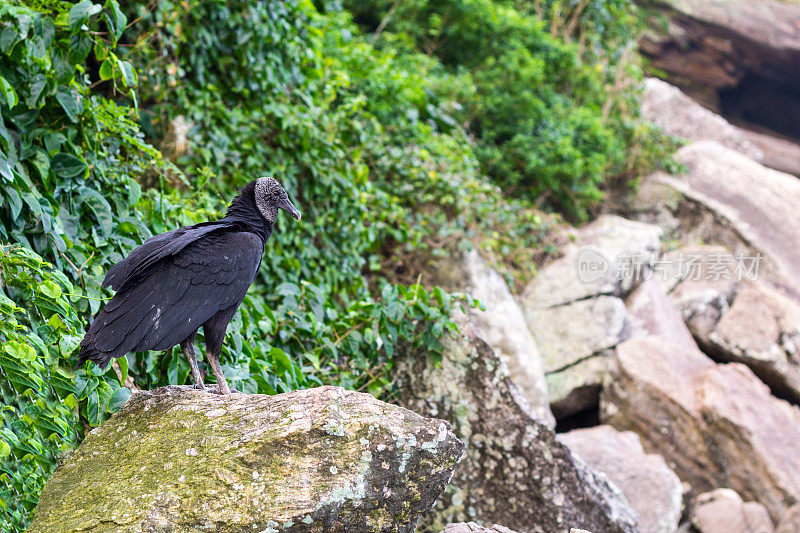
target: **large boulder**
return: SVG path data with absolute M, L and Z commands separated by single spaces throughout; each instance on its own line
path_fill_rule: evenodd
M 741 154 L 712 141 L 700 141 L 681 148 L 676 155 L 676 160 L 686 166 L 687 173 L 676 177 L 659 171 L 643 180 L 643 193 L 637 197 L 634 207 L 646 218 L 649 211 L 667 205 L 679 219 L 676 229 L 686 239 L 725 246 L 737 258 L 742 257 L 740 270 L 744 275 L 766 280 L 791 297 L 800 300 L 800 248 L 793 243 L 800 230 L 800 212 L 796 208 L 800 200 L 800 181 L 794 176 L 769 169 Z M 678 201 L 665 202 L 665 195 L 678 195 Z
M 776 529 L 776 533 L 797 533 L 800 529 L 800 502 L 791 507 L 787 513 L 781 518 Z
M 474 309 L 475 323 L 483 338 L 487 341 L 508 367 L 513 381 L 525 398 L 538 419 L 550 427 L 555 427 L 555 420 L 549 406 L 547 386 L 541 356 L 536 342 L 529 329 L 522 311 L 502 276 L 489 266 L 475 249 L 463 255 L 463 267 L 468 281 L 467 290 L 484 304 L 486 310 Z
M 683 492 L 681 481 L 667 465 L 663 458 L 657 455 L 645 453 L 638 436 L 631 432 L 620 432 L 608 425 L 602 425 L 589 428 L 575 430 L 559 435 L 560 440 L 595 469 L 606 474 L 613 483 L 618 486 L 639 516 L 639 529 L 641 533 L 672 533 L 676 531 L 681 517 Z
M 402 405 L 428 416 L 440 417 L 452 422 L 455 433 L 467 443 L 467 452 L 445 494 L 427 520 L 428 529 L 439 532 L 447 523 L 475 521 L 483 523 L 498 523 L 510 528 L 531 533 L 565 531 L 572 527 L 605 532 L 636 531 L 636 517 L 618 489 L 574 455 L 556 437 L 551 429 L 537 420 L 510 379 L 507 369 L 488 344 L 480 338 L 472 324 L 461 322 L 459 337 L 447 340 L 442 360 L 436 364 L 427 354 L 404 354 L 397 369 Z
M 559 419 L 596 407 L 602 383 L 607 373 L 611 353 L 614 347 L 628 337 L 629 329 L 623 297 L 638 283 L 643 271 L 658 257 L 662 232 L 659 227 L 605 214 L 589 225 L 576 229 L 561 249 L 562 256 L 543 267 L 520 296 L 527 323 L 535 338 L 542 356 L 552 411 Z
M 102 426 L 92 431 L 46 484 L 28 531 L 53 533 L 79 531 L 153 531 L 190 532 L 211 530 L 235 532 L 354 531 L 413 531 L 422 514 L 431 508 L 451 477 L 464 449 L 445 421 L 424 418 L 408 410 L 378 401 L 369 395 L 328 386 L 274 396 L 234 394 L 226 397 L 177 386 L 135 393 L 125 406 Z
M 550 427 L 555 428 L 555 420 L 550 409 L 543 365 L 537 343 L 528 327 L 521 308 L 503 277 L 487 263 L 478 251 L 474 249 L 463 253 L 453 252 L 447 256 L 434 259 L 430 269 L 433 273 L 432 282 L 453 291 L 465 291 L 482 302 L 484 309 L 469 310 L 475 326 L 507 366 L 513 380 L 538 419 Z
M 783 515 L 792 504 L 800 500 L 800 413 L 797 408 L 772 396 L 768 388 L 756 378 L 748 368 L 739 364 L 717 365 L 699 351 L 665 343 L 662 338 L 634 338 L 618 346 L 616 352 L 616 374 L 601 395 L 601 419 L 619 429 L 633 430 L 641 436 L 646 449 L 661 454 L 683 481 L 690 483 L 695 494 L 721 486 L 729 486 L 743 496 L 763 504 L 775 520 Z
M 735 269 L 735 257 L 722 246 L 710 245 L 683 247 L 665 254 L 661 261 L 671 267 L 664 277 L 657 280 L 669 291 L 669 298 L 680 313 L 691 333 L 702 345 L 714 329 L 722 316 L 730 307 L 739 285 Z
M 730 489 L 721 488 L 697 496 L 692 502 L 691 522 L 699 533 L 773 533 L 774 527 L 769 515 L 764 506 L 756 502 L 744 502 L 736 492 Z
M 640 44 L 640 48 L 656 68 L 667 73 L 707 106 L 724 109 L 727 113 L 746 118 L 756 116 L 774 129 L 795 131 L 800 118 L 800 99 L 797 95 L 800 77 L 797 67 L 800 61 L 800 7 L 796 3 L 771 0 L 662 0 L 653 6 L 661 11 Z
M 701 341 L 716 359 L 743 363 L 775 391 L 795 402 L 800 402 L 800 305 L 764 283 L 744 283 L 739 289 L 729 309 L 724 312 L 712 331 Z
M 642 113 L 644 117 L 659 126 L 665 134 L 693 141 L 712 140 L 745 155 L 756 161 L 762 162 L 765 154 L 750 141 L 746 133 L 715 113 L 697 103 L 678 88 L 664 81 L 654 78 L 646 78 L 642 106 Z

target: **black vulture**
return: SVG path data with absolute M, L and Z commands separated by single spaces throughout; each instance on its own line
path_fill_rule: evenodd
M 179 343 L 189 362 L 196 388 L 205 389 L 198 366 L 193 342 L 199 328 L 203 326 L 208 360 L 213 370 L 222 394 L 231 393 L 218 361 L 227 327 L 256 276 L 267 241 L 271 234 L 279 209 L 283 209 L 299 220 L 301 215 L 279 183 L 271 177 L 262 177 L 245 185 L 231 203 L 224 218 L 177 229 L 150 238 L 109 270 L 102 287 L 111 286 L 117 292 L 98 314 L 80 344 L 78 367 L 88 360 L 106 368 L 112 358 L 124 356 L 129 352 L 152 350 L 167 350 Z

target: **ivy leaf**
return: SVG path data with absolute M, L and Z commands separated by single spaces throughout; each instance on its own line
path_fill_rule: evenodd
M 96 389 L 89 394 L 87 404 L 87 416 L 89 423 L 93 426 L 99 425 L 100 419 L 100 414 L 99 395 Z
M 129 364 L 126 355 L 117 359 L 120 369 L 120 385 L 123 385 L 126 380 L 128 376 L 129 368 Z
M 117 0 L 108 0 L 105 5 L 105 8 L 111 12 L 107 14 L 107 18 L 111 23 L 110 25 L 113 29 L 115 41 L 121 37 L 127 23 L 127 18 L 120 8 Z
M 10 447 L 5 441 L 6 440 L 0 440 L 0 459 L 3 459 L 9 456 L 11 452 L 11 448 Z
M 12 108 L 17 104 L 18 100 L 16 92 L 9 82 L 0 75 L 0 97 L 2 97 L 10 110 Z
M 123 81 L 126 87 L 131 88 L 135 87 L 137 84 L 137 76 L 135 71 L 133 67 L 130 62 L 126 61 L 119 61 L 118 64 L 122 73 Z
M 6 188 L 6 198 L 8 199 L 11 209 L 11 214 L 13 219 L 17 218 L 21 212 L 22 208 L 22 201 L 19 194 L 16 190 L 11 188 Z
M 114 68 L 112 60 L 110 58 L 106 58 L 102 63 L 99 70 L 99 75 L 101 80 L 108 80 L 114 78 Z
M 70 42 L 68 56 L 68 60 L 72 65 L 81 63 L 86 59 L 92 47 L 93 42 L 90 36 L 83 33 L 78 34 L 73 34 L 70 38 Z
M 30 91 L 26 102 L 29 108 L 35 109 L 40 106 L 37 105 L 44 90 L 47 84 L 47 78 L 42 74 L 38 74 L 33 77 L 30 86 Z
M 301 292 L 300 288 L 296 284 L 289 282 L 285 282 L 280 284 L 276 287 L 276 293 L 280 295 L 285 296 L 299 295 Z
M 68 24 L 71 31 L 75 32 L 92 16 L 100 12 L 103 8 L 99 5 L 94 4 L 89 0 L 82 0 L 73 6 L 70 10 L 68 18 Z
M 56 99 L 64 110 L 71 121 L 76 123 L 78 117 L 83 111 L 83 104 L 82 97 L 68 87 L 59 86 L 56 95 Z
M 74 155 L 62 152 L 60 152 L 53 157 L 51 163 L 51 167 L 57 177 L 68 178 L 75 178 L 85 173 L 87 166 L 85 162 Z
M 131 394 L 130 390 L 124 387 L 120 387 L 113 393 L 109 401 L 107 410 L 112 413 L 117 412 L 127 401 L 130 398 Z M 124 357 L 120 359 L 125 359 Z

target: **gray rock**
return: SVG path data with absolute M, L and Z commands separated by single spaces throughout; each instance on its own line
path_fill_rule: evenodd
M 625 306 L 620 297 L 628 293 L 639 281 L 642 271 L 653 263 L 660 249 L 661 229 L 656 226 L 628 220 L 613 215 L 604 215 L 591 224 L 575 230 L 569 243 L 562 248 L 563 257 L 545 266 L 523 292 L 521 299 L 527 323 L 535 338 L 543 361 L 551 408 L 557 418 L 566 417 L 597 405 L 599 391 L 606 375 L 610 350 L 629 335 Z
M 490 528 L 484 527 L 474 522 L 462 522 L 463 523 L 448 524 L 444 529 L 442 533 L 517 533 L 503 526 L 495 524 Z
M 800 529 L 800 503 L 797 503 L 788 510 L 780 520 L 775 533 L 797 533 Z
M 433 283 L 453 291 L 464 291 L 481 301 L 486 310 L 474 309 L 469 311 L 475 326 L 507 366 L 514 382 L 539 420 L 551 428 L 555 428 L 555 420 L 550 410 L 547 387 L 540 353 L 535 339 L 529 329 L 520 306 L 502 276 L 490 266 L 476 249 L 465 253 L 452 252 L 449 256 L 432 259 L 430 269 L 433 274 Z
M 796 207 L 800 201 L 800 183 L 795 176 L 769 169 L 738 153 L 711 141 L 702 141 L 680 148 L 675 159 L 687 167 L 688 173 L 678 177 L 659 172 L 644 179 L 666 187 L 681 195 L 684 203 L 693 205 L 680 208 L 681 231 L 695 240 L 724 246 L 736 256 L 742 252 L 758 258 L 758 278 L 769 281 L 794 299 L 800 299 L 800 248 L 793 243 L 800 229 L 800 215 Z M 644 199 L 639 198 L 639 207 L 643 207 Z
M 666 254 L 663 259 L 664 263 L 675 266 L 676 270 L 669 278 L 668 285 L 673 285 L 669 294 L 670 301 L 676 306 L 693 336 L 703 344 L 714 329 L 722 316 L 728 309 L 735 296 L 739 283 L 736 279 L 734 256 L 723 247 L 706 245 L 685 247 Z
M 574 230 L 567 243 L 559 248 L 562 257 L 544 266 L 522 293 L 523 312 L 531 309 L 555 307 L 601 295 L 620 295 L 631 288 L 631 264 L 645 265 L 651 263 L 660 251 L 661 228 L 655 225 L 629 220 L 613 215 L 603 215 L 590 224 Z M 603 270 L 589 271 L 587 267 L 596 264 Z
M 665 134 L 693 141 L 712 140 L 743 154 L 756 161 L 762 162 L 765 154 L 748 139 L 747 134 L 720 116 L 695 102 L 678 88 L 664 81 L 649 77 L 645 82 L 644 96 L 641 110 L 644 117 L 659 126 Z
M 682 485 L 680 479 L 669 468 L 663 458 L 657 455 L 645 453 L 638 436 L 631 432 L 620 432 L 609 426 L 602 425 L 590 428 L 575 430 L 559 435 L 560 440 L 595 469 L 606 474 L 613 483 L 619 487 L 639 517 L 639 529 L 641 533 L 672 533 L 677 530 L 682 510 Z
M 800 177 L 800 147 L 797 143 L 782 138 L 767 134 L 748 130 L 740 130 L 748 141 L 763 153 L 763 159 L 762 164 L 773 169 Z
M 697 345 L 686 326 L 680 313 L 675 307 L 659 283 L 652 279 L 648 279 L 629 295 L 626 302 L 632 337 L 645 337 L 649 336 L 661 338 L 666 342 L 678 345 L 686 349 L 697 350 Z
M 448 339 L 442 361 L 434 365 L 425 354 L 404 354 L 398 369 L 402 405 L 427 415 L 452 421 L 454 432 L 467 443 L 467 452 L 444 496 L 426 521 L 429 530 L 439 530 L 449 523 L 475 520 L 484 523 L 500 523 L 510 528 L 531 533 L 561 531 L 573 526 L 604 532 L 636 531 L 635 515 L 618 489 L 576 457 L 558 440 L 550 428 L 537 421 L 510 379 L 507 368 L 470 324 L 462 323 L 459 338 Z
M 691 522 L 699 533 L 774 533 L 774 526 L 767 511 L 762 504 L 754 502 L 743 502 L 740 496 L 731 489 L 721 488 L 697 496 L 692 502 Z
M 615 373 L 601 394 L 601 420 L 619 429 L 635 431 L 643 440 L 645 449 L 661 454 L 682 480 L 690 484 L 695 494 L 721 486 L 727 486 L 765 506 L 775 520 L 783 515 L 791 504 L 800 499 L 800 411 L 786 402 L 775 398 L 747 367 L 736 363 L 717 365 L 699 351 L 686 349 L 654 337 L 630 339 L 617 347 Z
M 761 283 L 745 283 L 738 291 L 730 308 L 726 310 L 713 329 L 703 341 L 709 351 L 718 359 L 746 364 L 761 379 L 775 390 L 796 402 L 800 402 L 800 306 L 765 284 Z
M 44 488 L 29 531 L 53 533 L 72 531 L 154 531 L 193 532 L 202 530 L 291 532 L 298 531 L 413 531 L 422 513 L 430 509 L 451 477 L 464 448 L 445 421 L 424 418 L 405 409 L 378 401 L 369 395 L 328 386 L 273 396 L 236 394 L 224 396 L 173 386 L 134 394 L 120 412 L 91 432 Z
M 481 301 L 486 307 L 485 312 L 478 309 L 471 311 L 475 316 L 475 323 L 482 336 L 492 347 L 508 367 L 512 379 L 540 421 L 552 428 L 555 428 L 555 420 L 550 410 L 542 360 L 536 342 L 527 325 L 521 308 L 511 293 L 505 280 L 493 269 L 486 262 L 475 249 L 463 255 L 463 264 L 470 294 Z

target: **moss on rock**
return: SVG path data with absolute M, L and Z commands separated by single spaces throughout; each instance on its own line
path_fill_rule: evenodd
M 47 484 L 35 513 L 30 532 L 92 531 L 248 532 L 343 531 L 412 531 L 421 514 L 431 508 L 452 474 L 464 448 L 444 421 L 423 418 L 405 409 L 380 402 L 370 396 L 333 387 L 324 387 L 275 396 L 253 395 L 220 396 L 182 387 L 168 387 L 135 394 L 122 410 L 90 434 Z

